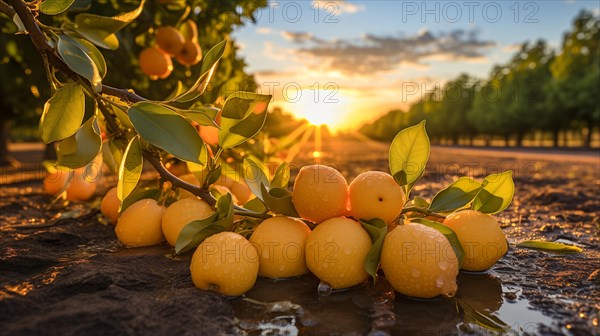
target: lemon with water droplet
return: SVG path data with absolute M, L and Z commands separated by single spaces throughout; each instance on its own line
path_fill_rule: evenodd
M 277 216 L 265 220 L 258 225 L 251 236 L 249 241 L 256 247 L 259 254 L 260 262 L 259 275 L 272 278 L 284 278 L 302 275 L 308 271 L 305 260 L 305 250 L 306 240 L 310 233 L 310 228 L 301 220 L 283 216 Z
M 252 288 L 258 275 L 259 265 L 259 260 L 256 248 L 245 238 L 239 234 L 231 232 L 222 232 L 211 236 L 204 240 L 197 248 L 192 257 L 190 268 L 193 283 L 196 287 L 201 289 L 215 291 L 228 296 L 235 296 L 243 294 Z
M 344 177 L 335 169 L 331 167 L 323 165 L 311 165 L 301 168 L 294 182 L 292 197 L 292 201 L 299 215 L 303 218 L 316 223 L 320 223 L 328 219 L 345 215 L 347 213 L 348 193 L 348 184 Z
M 364 267 L 364 262 L 371 246 L 371 240 L 368 234 L 357 221 L 344 217 L 337 217 L 325 221 L 318 225 L 308 237 L 306 244 L 306 263 L 309 269 L 322 281 L 328 284 L 334 289 L 351 287 L 362 283 L 368 276 Z
M 464 250 L 464 258 L 461 266 L 463 270 L 476 271 L 483 271 L 493 266 L 508 250 L 508 245 L 504 234 L 499 224 L 493 216 L 474 210 L 466 210 L 451 214 L 444 220 L 443 224 L 451 228 L 456 234 Z
M 387 279 L 396 291 L 404 295 L 421 298 L 430 298 L 442 295 L 453 296 L 457 290 L 456 278 L 458 273 L 458 260 L 447 238 L 437 230 L 420 224 L 410 223 L 410 224 L 398 226 L 386 235 L 382 248 L 381 259 L 381 267 Z

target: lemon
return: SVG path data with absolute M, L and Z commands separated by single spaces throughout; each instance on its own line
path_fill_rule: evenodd
M 395 181 L 392 176 L 386 173 L 377 171 L 370 171 L 359 174 L 350 184 L 349 189 L 350 215 L 357 219 L 367 219 L 380 218 L 389 224 L 398 218 L 406 201 L 406 197 L 401 187 Z
M 292 197 L 292 201 L 299 215 L 303 218 L 312 221 L 316 223 L 320 223 L 328 219 L 341 216 L 346 215 L 347 211 L 348 197 L 348 186 L 344 177 L 334 168 L 322 165 L 312 165 L 301 168 L 294 182 Z
M 487 269 L 494 265 L 508 250 L 508 245 L 504 234 L 495 218 L 490 215 L 474 210 L 466 210 L 451 214 L 444 220 L 443 224 L 451 228 L 456 234 L 463 247 L 465 255 L 462 264 L 462 269 L 470 271 L 482 271 Z
M 161 228 L 161 218 L 165 208 L 157 203 L 155 199 L 142 199 L 129 206 L 121 215 L 118 220 L 115 230 L 117 236 L 120 242 L 129 247 L 137 247 L 155 245 L 165 240 Z
M 252 288 L 257 278 L 259 267 L 259 260 L 257 250 L 249 241 L 239 234 L 231 232 L 222 232 L 209 237 L 198 246 L 192 257 L 190 269 L 193 283 L 198 288 L 206 290 L 212 290 L 228 296 L 236 296 L 244 293 Z
M 322 281 L 327 283 L 334 289 L 345 288 L 357 285 L 363 282 L 368 276 L 364 268 L 364 262 L 371 246 L 371 240 L 369 235 L 357 221 L 343 217 L 337 217 L 325 221 L 318 225 L 308 237 L 306 243 L 306 263 L 311 272 Z
M 395 290 L 404 295 L 420 298 L 431 298 L 440 295 L 454 296 L 457 289 L 456 279 L 458 272 L 458 260 L 450 244 L 444 235 L 435 229 L 419 224 L 412 223 L 398 226 L 386 235 L 381 252 L 381 266 L 386 278 Z
M 283 278 L 297 276 L 304 274 L 308 271 L 305 260 L 305 250 L 306 240 L 311 231 L 307 225 L 300 220 L 282 216 L 277 216 L 265 220 L 257 226 L 250 238 L 250 242 L 256 247 L 259 254 L 260 262 L 259 274 L 266 277 L 273 278 Z
M 100 207 L 101 213 L 109 219 L 111 223 L 116 224 L 118 220 L 119 216 L 119 210 L 120 202 L 117 195 L 117 187 L 112 187 L 106 194 L 102 200 Z
M 186 174 L 179 176 L 179 179 L 192 185 L 196 186 L 200 186 L 200 182 L 194 175 L 190 173 L 191 174 Z M 193 194 L 185 189 L 179 188 L 179 197 L 180 199 L 187 198 L 198 198 Z
M 179 235 L 181 231 L 186 225 L 195 220 L 205 219 L 214 213 L 214 210 L 204 201 L 197 198 L 183 198 L 171 204 L 166 210 L 162 216 L 162 231 L 166 239 L 171 246 L 175 246 Z

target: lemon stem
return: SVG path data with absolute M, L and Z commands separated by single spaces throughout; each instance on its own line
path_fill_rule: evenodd
M 431 211 L 427 209 L 418 207 L 407 207 L 402 210 L 401 214 L 405 214 L 411 212 L 415 212 L 423 214 L 427 216 L 432 216 L 440 218 L 444 218 L 446 217 L 442 215 Z

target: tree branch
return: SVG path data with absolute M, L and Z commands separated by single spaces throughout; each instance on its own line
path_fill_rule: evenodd
M 132 90 L 121 89 L 112 87 L 111 86 L 103 85 L 102 88 L 102 93 L 113 96 L 117 97 L 129 103 L 134 103 L 142 101 L 146 101 L 147 99 L 143 97 L 138 95 Z
M 12 8 L 0 0 L 0 8 L 3 12 L 8 13 L 14 9 L 13 13 L 17 14 L 23 23 L 37 51 L 41 54 L 43 59 L 47 59 L 51 64 L 70 78 L 78 82 L 88 83 L 88 81 L 70 69 L 66 63 L 60 58 L 53 47 L 48 42 L 45 35 L 41 30 L 33 14 L 24 1 L 20 0 L 8 0 L 12 6 Z M 162 178 L 172 183 L 174 188 L 182 188 L 198 196 L 212 206 L 216 205 L 216 200 L 207 189 L 184 182 L 166 169 L 159 158 L 155 157 L 154 154 L 148 151 L 144 151 L 143 155 L 146 160 L 151 163 Z M 133 103 L 148 100 L 136 94 L 131 90 L 120 89 L 109 86 L 103 85 L 102 89 L 102 93 L 118 97 L 129 103 Z M 99 101 L 99 107 L 108 124 L 112 128 L 120 129 L 113 116 L 102 101 Z M 242 208 L 236 207 L 236 210 L 247 212 L 252 216 L 254 213 Z
M 3 1 L 0 0 L 0 12 L 1 12 L 5 14 L 11 18 L 13 17 L 15 13 L 14 9 Z
M 209 205 L 213 206 L 216 204 L 216 200 L 210 193 L 207 189 L 197 186 L 188 183 L 178 178 L 165 168 L 160 159 L 156 157 L 151 153 L 145 150 L 144 149 L 143 154 L 144 158 L 156 169 L 159 174 L 163 179 L 172 183 L 174 188 L 181 188 L 186 190 L 198 196 L 208 203 Z

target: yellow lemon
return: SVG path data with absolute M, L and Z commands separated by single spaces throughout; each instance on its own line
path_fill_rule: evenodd
M 242 205 L 249 201 L 254 196 L 245 181 L 237 181 L 232 184 L 229 188 L 238 201 L 237 205 L 238 204 Z
M 350 215 L 357 219 L 365 219 L 380 218 L 389 224 L 398 218 L 406 201 L 406 197 L 401 187 L 395 181 L 392 176 L 386 173 L 378 171 L 369 171 L 359 175 L 350 183 L 349 188 Z
M 305 250 L 306 240 L 311 231 L 307 225 L 300 220 L 282 216 L 277 216 L 265 220 L 257 226 L 250 238 L 250 242 L 256 247 L 259 254 L 260 262 L 259 274 L 266 277 L 273 278 L 283 278 L 297 276 L 304 274 L 308 271 L 305 260 Z
M 165 240 L 161 228 L 161 218 L 165 208 L 157 203 L 155 199 L 142 199 L 129 206 L 121 215 L 118 220 L 115 230 L 117 236 L 120 242 L 129 247 L 137 247 L 155 245 Z
M 171 246 L 175 246 L 179 235 L 182 229 L 191 221 L 205 219 L 214 213 L 214 210 L 204 201 L 197 198 L 184 198 L 172 203 L 167 209 L 162 216 L 162 231 L 166 239 Z
M 463 247 L 465 253 L 462 265 L 462 269 L 472 271 L 482 271 L 487 269 L 494 265 L 508 250 L 508 245 L 504 234 L 495 218 L 490 215 L 474 210 L 466 210 L 451 214 L 444 220 L 443 224 L 451 228 L 456 234 Z
M 381 252 L 381 267 L 387 279 L 396 291 L 405 295 L 420 298 L 431 298 L 440 295 L 454 296 L 457 289 L 456 279 L 458 272 L 458 260 L 450 244 L 445 236 L 435 229 L 419 224 L 412 223 L 398 226 L 386 235 Z
M 323 165 L 312 165 L 301 168 L 295 180 L 293 188 L 292 199 L 294 205 L 299 215 L 303 218 L 316 223 L 320 223 L 328 219 L 341 216 L 346 215 L 347 211 L 348 197 L 348 187 L 347 182 L 343 176 L 335 169 L 331 167 Z
M 372 245 L 370 237 L 360 224 L 354 220 L 343 217 L 337 217 L 325 221 L 318 225 L 308 237 L 306 243 L 306 263 L 311 272 L 322 281 L 327 283 L 334 289 L 351 287 L 362 283 L 368 276 L 364 268 L 364 261 Z
M 92 174 L 88 174 L 89 170 L 82 168 L 78 168 L 73 171 L 71 183 L 67 190 L 67 199 L 71 201 L 87 201 L 93 196 L 95 192 L 97 187 L 96 182 L 97 177 Z
M 118 220 L 119 216 L 119 210 L 120 202 L 117 195 L 117 187 L 112 187 L 106 194 L 102 200 L 100 207 L 101 213 L 109 219 L 111 223 L 116 224 Z
M 196 287 L 205 290 L 212 290 L 228 296 L 236 296 L 244 293 L 252 288 L 257 278 L 259 267 L 259 260 L 257 250 L 249 241 L 239 234 L 231 232 L 222 232 L 211 236 L 202 242 L 197 248 L 192 257 L 190 269 L 193 282 Z

